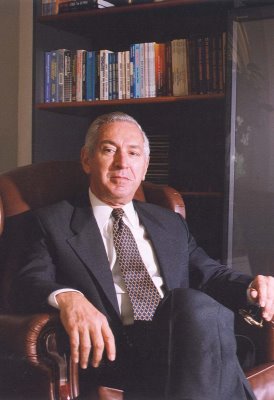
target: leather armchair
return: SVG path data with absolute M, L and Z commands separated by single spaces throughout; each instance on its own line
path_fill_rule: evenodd
M 69 400 L 79 398 L 78 367 L 71 362 L 67 337 L 59 321 L 58 312 L 54 312 L 47 314 L 25 315 L 16 315 L 9 299 L 9 291 L 13 277 L 16 272 L 16 262 L 13 258 L 12 250 L 9 245 L 9 236 L 12 232 L 12 217 L 20 214 L 30 209 L 34 209 L 70 197 L 87 186 L 86 177 L 83 173 L 79 162 L 67 161 L 53 161 L 18 168 L 0 175 L 0 253 L 1 257 L 0 274 L 0 398 L 24 400 Z M 262 331 L 244 324 L 241 328 L 242 332 L 253 338 L 258 350 L 255 369 L 246 372 L 259 400 L 269 400 L 274 398 L 274 331 L 269 323 Z M 179 193 L 167 186 L 144 182 L 136 193 L 135 199 L 155 203 L 174 210 L 185 217 L 185 210 L 184 203 Z M 88 400 L 123 400 L 123 392 L 115 389 L 102 387 L 95 387 L 90 389 Z

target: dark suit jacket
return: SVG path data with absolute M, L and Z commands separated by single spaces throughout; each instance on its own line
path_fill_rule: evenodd
M 107 316 L 110 322 L 119 322 L 119 311 L 112 276 L 104 246 L 97 224 L 87 199 L 74 203 L 66 201 L 32 212 L 28 212 L 23 219 L 24 248 L 20 255 L 20 268 L 14 291 L 15 301 L 19 309 L 29 312 L 39 312 L 48 308 L 47 298 L 50 293 L 58 289 L 69 287 L 80 290 L 92 303 L 96 307 Z M 235 272 L 208 257 L 205 253 L 196 243 L 189 231 L 186 223 L 180 215 L 166 209 L 151 204 L 133 201 L 141 222 L 145 227 L 155 250 L 166 290 L 193 287 L 204 291 L 232 309 L 236 309 L 246 303 L 246 289 L 252 278 Z

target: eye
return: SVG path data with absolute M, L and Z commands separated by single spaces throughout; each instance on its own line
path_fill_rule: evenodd
M 113 154 L 117 151 L 116 150 L 115 148 L 110 146 L 105 146 L 107 147 L 103 147 L 102 151 L 104 152 L 102 153 L 109 154 Z
M 130 156 L 135 157 L 139 157 L 141 155 L 139 151 L 135 150 L 131 150 L 129 153 Z

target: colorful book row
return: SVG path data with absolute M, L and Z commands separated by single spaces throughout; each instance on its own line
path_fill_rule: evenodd
M 220 93 L 224 91 L 225 39 L 225 34 L 221 33 L 212 36 L 175 39 L 165 43 L 157 43 L 153 42 L 132 44 L 129 50 L 115 52 L 106 49 L 89 51 L 83 49 L 75 50 L 61 49 L 45 52 L 45 69 L 44 102 L 61 102 L 107 100 L 169 96 L 184 96 L 190 94 Z
M 61 13 L 84 11 L 96 8 L 104 8 L 113 6 L 115 5 L 107 0 L 41 0 L 41 15 L 46 16 L 55 15 Z

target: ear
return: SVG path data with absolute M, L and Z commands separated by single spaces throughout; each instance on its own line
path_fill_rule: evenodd
M 150 158 L 151 157 L 147 157 L 145 168 L 142 180 L 143 182 L 145 179 L 149 164 Z
M 83 146 L 81 150 L 81 161 L 82 167 L 84 171 L 87 175 L 90 175 L 91 171 L 91 160 L 88 148 L 85 146 Z

